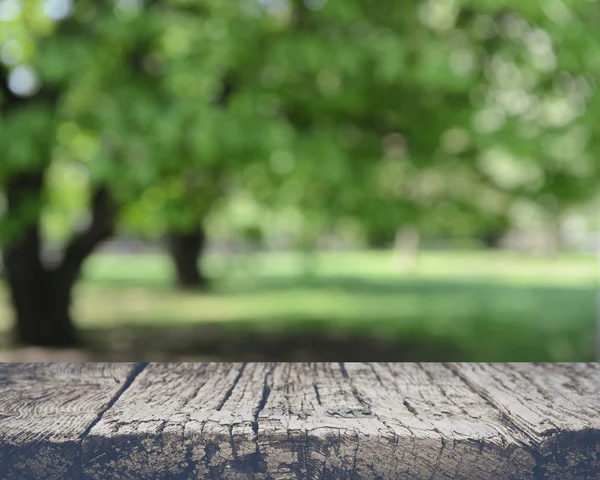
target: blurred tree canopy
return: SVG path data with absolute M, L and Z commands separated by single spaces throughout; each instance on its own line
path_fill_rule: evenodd
M 236 229 L 256 236 L 274 226 L 292 232 L 302 245 L 310 245 L 322 231 L 365 237 L 373 245 L 389 242 L 400 225 L 413 225 L 425 234 L 494 235 L 510 226 L 557 221 L 598 194 L 598 137 L 600 49 L 594 30 L 600 23 L 600 5 L 588 0 L 429 0 L 402 4 L 388 0 L 238 0 L 226 3 L 215 0 L 119 0 L 99 2 L 88 0 L 0 0 L 0 235 L 6 275 L 16 313 L 17 339 L 30 344 L 71 345 L 77 340 L 69 312 L 72 290 L 85 259 L 118 228 L 155 239 L 166 235 L 182 286 L 205 282 L 194 261 L 203 250 L 207 229 Z M 42 253 L 48 241 L 60 244 L 59 254 L 47 259 Z

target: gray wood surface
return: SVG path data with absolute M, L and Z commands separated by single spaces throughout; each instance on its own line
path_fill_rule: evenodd
M 250 363 L 153 363 L 147 364 L 0 364 L 0 478 L 171 479 L 491 479 L 600 479 L 600 366 L 596 364 L 526 364 Z
M 99 419 L 104 411 L 115 401 L 129 384 L 136 369 L 136 364 L 109 364 L 98 363 L 88 364 L 50 363 L 0 363 L 0 479 L 8 480 L 77 478 L 81 471 L 81 440 Z

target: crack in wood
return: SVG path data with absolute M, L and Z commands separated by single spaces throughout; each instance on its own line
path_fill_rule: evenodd
M 128 388 L 132 385 L 135 380 L 147 366 L 150 362 L 143 362 L 135 365 L 131 372 L 125 380 L 122 386 L 109 401 L 103 409 L 101 409 L 96 417 L 85 430 L 80 437 L 81 441 L 87 437 L 94 426 L 99 423 L 104 415 L 118 400 Z
M 317 401 L 320 407 L 322 404 L 318 387 L 316 383 L 313 383 L 314 390 L 316 395 Z
M 227 391 L 224 396 L 222 400 L 219 404 L 216 409 L 217 411 L 221 411 L 226 402 L 228 401 L 231 396 L 233 392 L 233 391 L 238 384 L 243 374 L 246 367 L 247 363 L 243 363 L 243 364 L 240 369 L 238 374 L 234 380 L 231 386 Z
M 419 419 L 419 416 L 417 410 L 413 407 L 411 406 L 409 402 L 405 399 L 402 403 L 407 408 L 409 412 Z
M 135 380 L 142 372 L 148 366 L 149 362 L 142 362 L 136 364 L 126 378 L 121 387 L 98 413 L 96 417 L 78 438 L 78 462 L 77 469 L 81 478 L 85 478 L 83 470 L 83 443 L 93 428 L 98 424 L 99 424 L 106 412 L 111 409 L 128 388 L 132 385 Z

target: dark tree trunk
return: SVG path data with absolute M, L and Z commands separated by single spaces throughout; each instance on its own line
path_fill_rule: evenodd
M 393 244 L 393 238 L 391 238 L 387 235 L 380 233 L 372 232 L 374 233 L 369 234 L 367 238 L 367 242 L 369 247 L 373 249 L 384 249 L 388 247 Z
M 15 312 L 15 321 L 14 340 L 19 344 L 47 347 L 72 347 L 80 344 L 70 312 L 72 284 L 59 278 L 56 272 L 41 272 L 39 276 L 32 282 L 9 281 L 13 305 Z
M 201 262 L 206 244 L 206 236 L 205 231 L 199 227 L 196 231 L 188 233 L 170 233 L 167 237 L 168 248 L 175 270 L 177 286 L 183 289 L 207 289 L 209 285 L 208 279 L 204 275 L 201 268 Z
M 42 265 L 40 255 L 41 243 L 39 229 L 39 212 L 37 208 L 25 209 L 27 202 L 38 200 L 43 184 L 43 173 L 38 173 L 17 175 L 8 185 L 7 194 L 9 213 L 23 228 L 22 234 L 11 242 L 3 251 L 3 258 L 5 269 L 5 277 L 8 284 L 15 315 L 15 339 L 17 343 L 41 346 L 68 346 L 77 344 L 75 332 L 69 312 L 72 283 L 57 271 L 52 272 Z
M 492 232 L 494 233 L 489 233 L 483 236 L 482 240 L 484 244 L 487 249 L 496 249 L 500 248 L 501 242 L 503 235 L 502 233 Z
M 32 227 L 23 241 L 4 251 L 5 274 L 9 287 L 15 318 L 14 340 L 19 344 L 52 347 L 76 346 L 78 341 L 70 313 L 71 293 L 73 284 L 66 277 L 62 278 L 57 271 L 50 272 L 40 263 L 37 227 Z
M 39 228 L 39 205 L 43 183 L 43 172 L 18 175 L 9 182 L 7 190 L 8 215 L 11 220 L 19 219 L 20 233 L 17 238 L 11 240 L 2 253 L 5 270 L 5 278 L 8 284 L 15 316 L 15 341 L 19 344 L 48 347 L 70 347 L 79 345 L 79 341 L 70 311 L 73 287 L 78 279 L 82 264 L 99 243 L 111 235 L 115 211 L 109 200 L 106 190 L 102 188 L 96 190 L 92 203 L 92 223 L 87 230 L 73 237 L 65 250 L 64 258 L 58 267 L 51 268 L 43 264 L 41 257 L 41 240 Z M 38 203 L 38 207 L 30 209 L 32 200 Z

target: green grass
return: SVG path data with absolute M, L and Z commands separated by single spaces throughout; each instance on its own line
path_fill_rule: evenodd
M 423 252 L 416 272 L 400 271 L 391 252 L 349 252 L 315 254 L 309 270 L 305 256 L 290 254 L 271 254 L 232 257 L 212 256 L 206 260 L 206 269 L 215 280 L 215 290 L 208 294 L 180 293 L 171 288 L 171 271 L 168 259 L 159 255 L 137 256 L 97 255 L 86 264 L 84 281 L 77 288 L 75 314 L 82 329 L 105 330 L 127 325 L 139 331 L 166 328 L 170 331 L 201 326 L 244 336 L 250 332 L 309 333 L 323 336 L 352 334 L 389 340 L 396 339 L 424 344 L 440 342 L 460 349 L 460 357 L 447 360 L 482 361 L 589 361 L 594 359 L 598 275 L 596 258 L 590 255 L 561 255 L 557 260 L 500 252 Z M 7 328 L 8 311 L 5 305 L 0 328 Z

